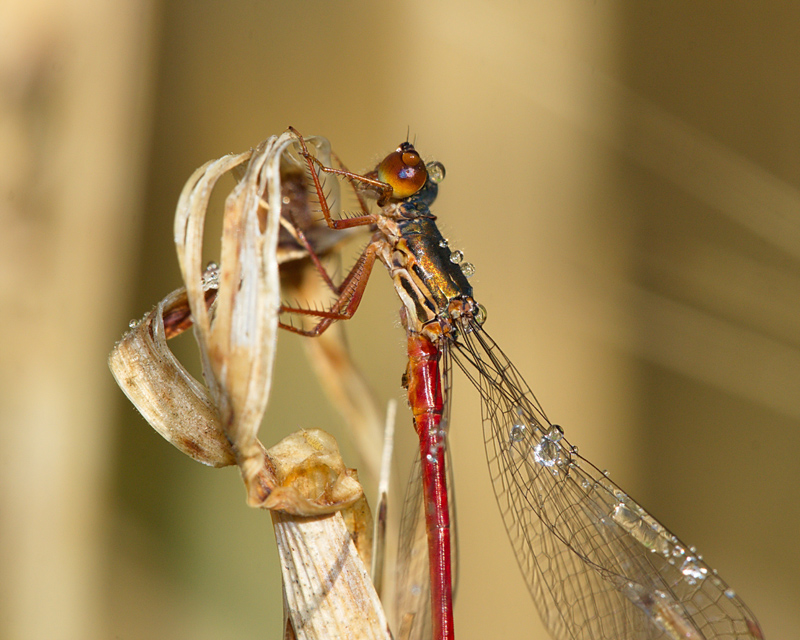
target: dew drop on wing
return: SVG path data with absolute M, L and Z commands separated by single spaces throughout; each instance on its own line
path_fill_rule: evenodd
M 552 467 L 560 462 L 560 447 L 559 442 L 563 436 L 563 431 L 559 425 L 552 425 L 549 431 L 541 437 L 538 443 L 534 446 L 533 451 L 534 460 L 539 464 L 546 467 Z
M 516 417 L 509 433 L 509 439 L 511 443 L 521 442 L 525 437 L 528 428 L 528 424 L 524 417 L 522 408 L 518 406 L 513 408 Z

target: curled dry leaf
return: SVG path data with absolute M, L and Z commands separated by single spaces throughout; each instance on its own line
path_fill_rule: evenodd
M 185 454 L 204 464 L 219 467 L 236 464 L 234 453 L 221 427 L 217 410 L 205 386 L 192 377 L 175 357 L 167 345 L 164 319 L 187 306 L 185 291 L 179 290 L 170 294 L 128 332 L 114 348 L 109 358 L 111 371 L 122 390 L 154 429 Z

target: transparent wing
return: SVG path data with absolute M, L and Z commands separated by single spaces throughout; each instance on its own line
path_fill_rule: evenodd
M 398 546 L 396 603 L 395 608 L 397 620 L 395 637 L 399 640 L 429 640 L 432 633 L 431 615 L 430 574 L 427 533 L 425 520 L 419 455 L 416 455 L 410 471 L 402 513 Z M 453 579 L 453 596 L 455 597 L 458 578 L 458 556 L 456 506 L 452 462 L 448 446 L 446 453 L 448 501 L 450 508 L 451 536 L 451 568 Z M 441 425 L 445 431 L 449 431 L 450 420 L 452 367 L 449 349 L 444 345 L 440 367 L 440 371 L 444 403 Z
M 560 427 L 550 424 L 535 397 L 514 366 L 481 327 L 475 324 L 462 333 L 452 356 L 481 394 L 486 452 L 496 496 L 516 557 L 544 623 L 557 640 L 689 639 L 762 640 L 762 631 L 750 610 L 693 548 L 688 548 L 586 459 L 564 437 Z
M 398 545 L 396 605 L 395 609 L 397 620 L 395 629 L 398 640 L 426 640 L 432 636 L 429 561 L 427 534 L 423 511 L 422 488 L 419 457 L 417 454 L 412 465 L 403 508 Z

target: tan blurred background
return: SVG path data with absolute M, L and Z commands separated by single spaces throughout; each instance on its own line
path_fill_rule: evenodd
M 475 295 L 489 310 L 488 328 L 580 450 L 714 565 L 758 615 L 767 638 L 796 638 L 800 624 L 800 176 L 800 4 L 787 2 L 406 2 L 399 5 L 344 2 L 12 1 L 0 7 L 0 202 L 3 287 L 0 412 L 0 638 L 273 638 L 281 631 L 281 594 L 269 517 L 246 507 L 237 471 L 204 469 L 162 441 L 127 403 L 106 369 L 105 356 L 133 319 L 180 283 L 171 240 L 172 213 L 184 180 L 205 160 L 248 148 L 290 124 L 307 134 L 325 134 L 351 169 L 366 170 L 410 132 L 423 155 L 441 160 L 449 170 L 436 208 L 444 232 L 476 266 Z M 457 376 L 453 436 L 461 536 L 461 579 L 455 619 L 460 638 L 545 637 L 503 532 L 486 469 L 476 393 Z M 324 426 L 339 438 L 350 466 L 360 466 L 341 421 L 329 410 L 295 336 L 282 335 L 273 398 L 261 439 L 269 445 L 297 427 Z M 348 329 L 353 349 L 382 401 L 400 396 L 404 342 L 388 277 L 377 269 L 362 308 Z M 401 413 L 402 456 L 411 456 L 409 418 Z

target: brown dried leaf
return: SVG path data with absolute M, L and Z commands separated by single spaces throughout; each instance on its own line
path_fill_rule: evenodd
M 109 357 L 109 366 L 119 386 L 154 429 L 184 453 L 204 464 L 217 467 L 235 464 L 233 451 L 222 429 L 217 411 L 205 386 L 192 377 L 174 356 L 167 345 L 163 318 L 186 304 L 185 292 L 179 290 L 170 294 L 155 307 L 133 330 L 129 331 L 115 347 Z

